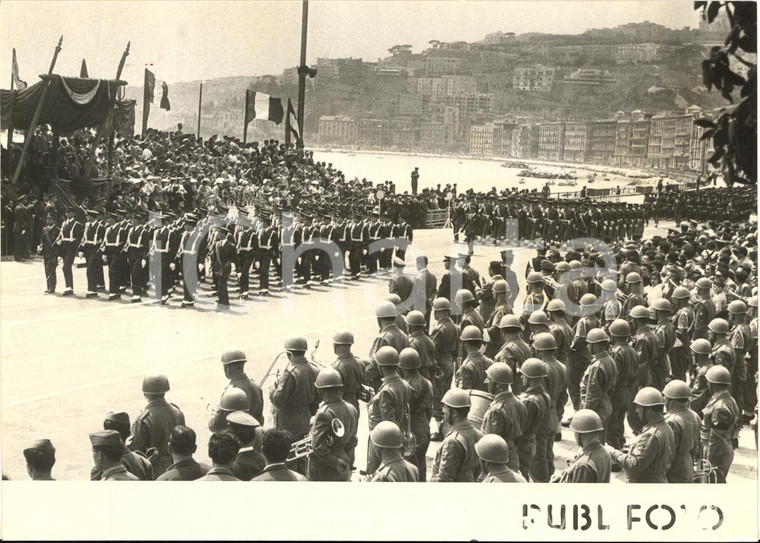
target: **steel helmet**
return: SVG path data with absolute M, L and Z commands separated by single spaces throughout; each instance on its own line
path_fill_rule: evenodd
M 455 302 L 460 306 L 468 302 L 474 301 L 475 299 L 473 295 L 469 290 L 465 289 L 459 289 L 456 293 L 455 298 Z
M 728 304 L 728 313 L 737 315 L 741 314 L 746 314 L 748 310 L 747 305 L 741 300 L 735 300 Z
M 703 277 L 696 281 L 696 287 L 699 289 L 710 289 L 712 286 L 712 282 L 709 278 Z
M 498 280 L 494 282 L 492 289 L 494 293 L 505 293 L 509 291 L 508 285 L 506 281 L 504 280 Z
M 557 348 L 556 340 L 552 334 L 548 332 L 543 332 L 534 336 L 533 346 L 536 351 L 544 351 L 553 350 Z
M 308 348 L 307 344 L 307 340 L 303 337 L 293 337 L 286 340 L 284 347 L 286 351 L 301 351 L 305 352 Z
M 636 395 L 633 403 L 637 405 L 647 407 L 659 405 L 664 405 L 664 399 L 660 391 L 653 387 L 643 387 Z
M 398 353 L 394 347 L 388 346 L 383 346 L 375 352 L 375 360 L 379 366 L 398 366 L 399 362 L 399 357 Z
M 397 305 L 401 303 L 401 299 L 399 295 L 394 293 L 395 294 L 391 294 L 386 297 L 386 301 L 393 303 L 395 305 Z
M 509 462 L 509 448 L 507 442 L 499 435 L 490 433 L 483 436 L 475 445 L 475 449 L 478 456 L 482 461 L 501 464 L 505 464 Z
M 224 391 L 220 400 L 220 404 L 219 405 L 220 409 L 227 411 L 247 411 L 250 407 L 250 401 L 247 395 L 242 389 L 235 387 L 227 387 Z
M 610 279 L 605 279 L 602 283 L 602 290 L 607 291 L 614 291 L 618 289 L 617 284 L 614 280 Z
M 399 367 L 403 369 L 416 369 L 421 367 L 421 360 L 418 352 L 412 348 L 408 347 L 401 350 L 399 357 Z
M 631 335 L 630 325 L 626 320 L 622 319 L 616 319 L 609 325 L 609 331 L 612 336 L 621 337 L 627 337 Z
M 728 334 L 730 329 L 728 322 L 724 319 L 720 318 L 714 318 L 708 325 L 708 329 L 713 332 L 719 334 Z
M 373 444 L 379 447 L 392 448 L 403 448 L 403 435 L 399 427 L 393 421 L 380 421 L 371 432 L 370 437 Z
M 571 268 L 569 263 L 565 261 L 561 261 L 556 264 L 555 269 L 556 272 L 565 272 L 570 270 Z
M 398 311 L 393 303 L 388 301 L 384 301 L 379 303 L 376 307 L 375 312 L 376 317 L 381 318 L 394 318 L 398 315 Z
M 345 345 L 350 345 L 354 344 L 354 338 L 353 334 L 349 331 L 341 331 L 334 334 L 332 340 L 334 344 Z
M 520 328 L 521 326 L 518 317 L 514 315 L 510 314 L 508 315 L 504 315 L 501 319 L 498 326 L 500 328 Z
M 570 423 L 570 427 L 575 433 L 582 434 L 600 431 L 604 429 L 601 419 L 597 413 L 590 409 L 581 409 L 574 414 Z
M 559 299 L 554 299 L 548 302 L 546 307 L 546 311 L 550 312 L 561 311 L 565 311 L 566 307 L 565 303 Z
M 434 298 L 433 305 L 433 310 L 438 311 L 450 311 L 451 305 L 448 299 L 442 297 Z
M 637 305 L 630 310 L 629 315 L 632 319 L 652 319 L 649 311 L 645 306 L 641 305 Z
M 688 289 L 682 286 L 678 286 L 673 292 L 672 294 L 672 298 L 675 299 L 687 299 L 691 297 L 690 293 Z
M 594 328 L 589 331 L 586 336 L 586 343 L 593 344 L 605 342 L 609 342 L 610 338 L 604 330 L 600 328 Z
M 508 364 L 501 362 L 495 362 L 486 369 L 487 376 L 493 381 L 499 384 L 513 384 L 513 374 L 512 370 Z
M 470 407 L 471 405 L 470 399 L 468 391 L 451 387 L 445 394 L 441 400 L 443 404 L 453 408 L 461 408 Z
M 239 350 L 230 350 L 222 354 L 221 358 L 221 362 L 226 365 L 238 362 L 246 362 L 247 360 L 245 353 Z
M 697 354 L 709 355 L 712 351 L 712 347 L 710 341 L 703 338 L 699 338 L 692 341 L 690 347 L 691 351 Z
M 663 394 L 666 398 L 686 400 L 690 399 L 691 395 L 691 390 L 685 382 L 680 380 L 672 380 L 666 384 L 663 390 Z
M 655 311 L 659 311 L 672 312 L 672 305 L 668 299 L 664 298 L 658 298 L 652 303 L 652 307 L 653 307 Z
M 573 260 L 569 262 L 570 270 L 574 270 L 573 271 L 582 269 L 582 265 L 580 261 L 576 260 Z
M 582 295 L 579 301 L 581 306 L 586 306 L 586 307 L 595 305 L 598 301 L 598 299 L 595 295 L 590 293 L 585 293 L 587 294 Z
M 483 341 L 483 335 L 481 330 L 476 326 L 472 325 L 468 325 L 462 331 L 460 336 L 460 340 L 464 342 L 469 341 Z
M 627 274 L 625 279 L 625 283 L 630 284 L 641 283 L 642 279 L 640 274 L 636 272 L 631 272 Z
M 731 376 L 729 370 L 725 367 L 721 365 L 715 365 L 708 370 L 705 375 L 706 379 L 711 383 L 731 385 Z
M 758 307 L 758 298 L 757 296 L 753 296 L 749 298 L 747 304 L 750 307 Z
M 529 378 L 541 378 L 547 376 L 547 369 L 545 363 L 536 358 L 527 358 L 522 364 L 518 370 Z
M 151 374 L 145 376 L 142 385 L 142 391 L 145 393 L 159 394 L 164 393 L 170 390 L 168 378 L 162 374 Z
M 545 312 L 540 310 L 536 310 L 531 313 L 528 320 L 529 324 L 544 325 L 549 325 L 550 322 L 548 317 Z
M 323 368 L 318 372 L 315 382 L 316 389 L 317 388 L 343 387 L 342 377 L 339 372 L 333 368 Z
M 537 272 L 533 271 L 528 274 L 527 279 L 527 283 L 531 284 L 542 283 L 544 282 L 544 276 L 539 272 Z
M 407 325 L 412 326 L 425 326 L 426 324 L 425 316 L 421 312 L 416 310 L 411 310 L 406 316 L 404 320 Z

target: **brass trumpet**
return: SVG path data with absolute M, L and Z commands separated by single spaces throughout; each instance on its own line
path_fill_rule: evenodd
M 206 398 L 201 397 L 201 400 L 206 402 L 205 407 L 206 411 L 209 416 L 212 416 L 216 414 L 220 409 L 220 407 L 218 403 L 212 401 L 208 401 L 204 399 Z
M 707 459 L 699 459 L 694 462 L 694 475 L 693 479 L 694 483 L 702 483 L 704 484 L 709 483 L 714 484 L 718 482 L 717 475 L 717 468 L 711 464 Z
M 313 452 L 312 440 L 312 436 L 309 435 L 304 438 L 292 444 L 286 462 L 292 462 L 302 458 L 310 456 Z M 345 427 L 340 419 L 334 418 L 331 422 L 331 430 L 335 437 L 339 438 L 345 436 Z M 332 446 L 333 437 L 328 435 L 328 446 Z

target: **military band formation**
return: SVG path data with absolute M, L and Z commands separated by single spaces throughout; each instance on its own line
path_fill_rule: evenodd
M 229 381 L 217 404 L 209 403 L 209 467 L 192 458 L 199 445 L 180 408 L 165 399 L 171 388 L 166 375 L 146 375 L 142 389 L 147 405 L 131 424 L 127 412 L 106 414 L 102 430 L 90 434 L 94 462 L 92 480 L 247 480 L 421 482 L 428 480 L 427 456 L 431 441 L 439 441 L 430 472 L 431 482 L 609 482 L 612 472 L 623 471 L 629 483 L 727 482 L 741 429 L 748 422 L 757 432 L 757 221 L 710 221 L 706 224 L 684 222 L 664 236 L 613 243 L 614 263 L 610 267 L 594 249 L 541 249 L 525 271 L 527 289 L 521 295 L 511 250 L 490 263 L 484 277 L 470 266 L 471 252 L 443 256 L 446 271 L 439 279 L 427 269 L 428 258 L 417 257 L 415 276 L 404 273 L 404 246 L 397 246 L 376 261 L 366 260 L 364 245 L 347 245 L 351 272 L 394 270 L 388 282 L 388 298 L 375 307 L 378 332 L 365 357 L 359 356 L 352 332 L 344 329 L 332 336 L 333 362 L 320 362 L 304 336 L 286 340 L 287 368 L 274 374 L 277 358 L 258 384 L 245 373 L 246 353 L 232 350 L 221 355 L 221 368 Z M 102 239 L 89 249 L 93 255 L 102 247 L 119 281 L 130 269 L 134 296 L 145 295 L 145 276 L 135 272 L 151 252 L 162 254 L 161 286 L 168 289 L 175 270 L 203 268 L 198 244 L 186 254 L 193 232 L 205 218 L 183 217 L 185 235 L 175 235 L 163 224 L 151 233 L 138 222 L 123 230 L 119 212 L 108 216 Z M 218 223 L 206 244 L 221 273 L 214 273 L 221 302 L 232 260 L 240 265 L 241 295 L 251 287 L 241 284 L 247 266 L 239 255 L 240 247 L 273 250 L 277 236 L 265 214 L 257 213 L 258 223 L 249 230 Z M 40 440 L 23 450 L 32 479 L 51 479 L 56 450 L 49 440 Z M 561 426 L 570 426 L 579 450 L 564 470 L 555 469 L 554 444 L 562 439 Z M 92 228 L 68 218 L 58 238 L 75 251 L 81 239 L 86 248 Z M 368 425 L 367 458 L 357 459 L 360 403 L 366 403 Z M 337 279 L 302 255 L 300 280 Z M 88 258 L 88 292 L 95 293 L 102 280 L 99 256 Z M 323 232 L 306 218 L 298 244 L 309 242 L 308 232 Z M 270 264 L 266 258 L 259 262 L 261 278 Z M 119 296 L 122 283 L 110 293 Z

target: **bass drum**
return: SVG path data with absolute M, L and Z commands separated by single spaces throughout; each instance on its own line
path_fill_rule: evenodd
M 495 395 L 479 390 L 473 389 L 470 392 L 471 407 L 468 415 L 468 419 L 477 430 L 480 430 L 484 416 L 490 405 Z

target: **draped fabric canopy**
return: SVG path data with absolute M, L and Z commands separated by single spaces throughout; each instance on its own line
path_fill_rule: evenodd
M 39 124 L 48 124 L 64 133 L 72 132 L 84 128 L 96 127 L 104 121 L 109 113 L 109 109 L 119 85 L 117 81 L 63 77 L 54 75 L 49 78 L 50 84 L 40 116 Z M 19 130 L 26 130 L 30 125 L 36 106 L 48 81 L 44 79 L 34 85 L 21 90 L 0 90 L 0 119 L 3 128 L 11 126 Z

